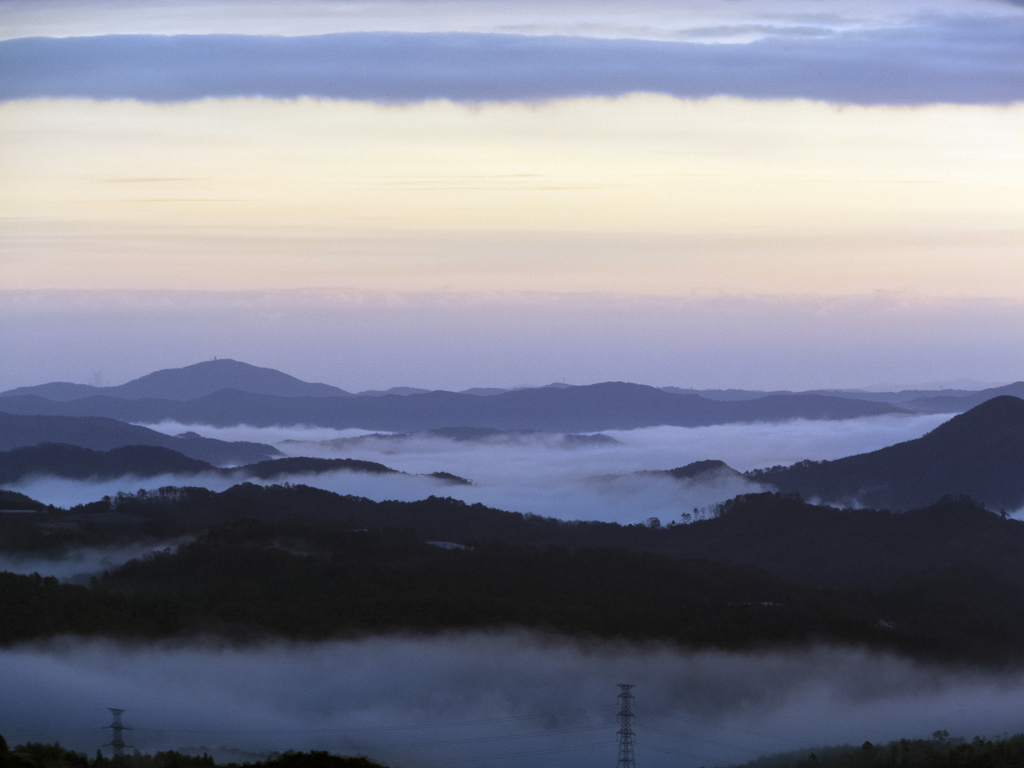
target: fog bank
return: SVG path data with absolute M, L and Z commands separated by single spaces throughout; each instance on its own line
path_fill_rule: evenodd
M 432 638 L 375 637 L 364 640 L 237 649 L 225 646 L 132 646 L 66 640 L 0 651 L 0 671 L 7 693 L 0 701 L 0 725 L 9 742 L 54 741 L 90 753 L 109 740 L 107 707 L 126 708 L 127 742 L 142 750 L 225 747 L 255 753 L 292 749 L 319 749 L 363 754 L 392 765 L 517 765 L 543 754 L 542 765 L 568 768 L 614 761 L 617 682 L 634 683 L 638 759 L 646 766 L 699 766 L 742 762 L 764 753 L 825 744 L 879 742 L 904 737 L 926 737 L 939 728 L 964 737 L 1024 731 L 1024 673 L 990 674 L 915 664 L 895 657 L 831 648 L 789 653 L 687 653 L 660 646 L 573 642 L 528 633 L 451 635 Z
M 194 538 L 189 536 L 156 543 L 135 542 L 124 546 L 104 548 L 80 547 L 43 557 L 36 553 L 27 556 L 10 552 L 0 553 L 0 571 L 27 575 L 37 573 L 43 576 L 53 576 L 61 580 L 76 583 L 87 583 L 91 575 L 117 568 L 130 560 L 142 557 L 153 552 L 176 548 Z
M 543 465 L 556 458 L 561 466 L 585 467 L 590 474 L 672 468 L 707 458 L 720 459 L 739 471 L 795 462 L 805 459 L 826 460 L 870 451 L 919 437 L 952 418 L 952 414 L 902 415 L 894 414 L 837 421 L 794 420 L 786 422 L 743 423 L 690 428 L 667 426 L 603 432 L 624 444 L 572 450 L 559 454 L 544 453 Z M 371 434 L 363 429 L 336 430 L 318 427 L 282 427 L 260 428 L 245 425 L 223 428 L 172 422 L 143 425 L 170 435 L 192 430 L 203 436 L 230 441 L 249 441 L 271 443 L 289 455 L 346 456 L 384 462 L 397 469 L 413 472 L 437 471 L 439 463 L 450 464 L 444 469 L 476 479 L 482 472 L 472 472 L 478 466 L 486 472 L 494 463 L 529 462 L 546 446 L 543 436 L 534 441 L 523 438 L 510 445 L 506 442 L 459 442 L 416 435 L 413 440 L 348 443 L 342 452 L 310 443 Z M 303 444 L 282 443 L 294 440 Z

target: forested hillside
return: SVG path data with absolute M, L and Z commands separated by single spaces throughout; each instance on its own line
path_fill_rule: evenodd
M 828 641 L 894 649 L 916 656 L 999 664 L 1023 660 L 1018 639 L 1024 631 L 1024 582 L 1018 565 L 1024 557 L 1024 524 L 989 513 L 966 500 L 952 500 L 908 514 L 822 508 L 779 494 L 748 495 L 723 506 L 717 517 L 685 525 L 660 526 L 562 522 L 434 497 L 420 502 L 375 502 L 305 487 L 239 485 L 220 494 L 201 489 L 171 489 L 107 499 L 72 509 L 0 516 L 5 551 L 12 553 L 56 554 L 78 546 L 97 547 L 191 535 L 197 540 L 106 572 L 87 588 L 29 576 L 2 576 L 3 642 L 67 633 L 160 637 L 224 634 L 242 639 L 276 636 L 311 639 L 379 632 L 524 627 L 575 635 L 667 641 L 691 647 L 750 648 Z

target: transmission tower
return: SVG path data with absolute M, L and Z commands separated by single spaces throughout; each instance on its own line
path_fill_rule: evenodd
M 619 743 L 617 768 L 635 768 L 634 751 L 634 733 L 632 726 L 634 716 L 630 706 L 634 697 L 630 692 L 633 684 L 618 684 L 622 692 L 617 696 L 621 704 L 621 708 L 617 716 L 619 727 L 618 733 L 619 737 Z
M 124 757 L 124 747 L 129 746 L 124 743 L 122 734 L 124 730 L 133 730 L 123 725 L 121 721 L 121 716 L 125 710 L 113 708 L 108 708 L 113 717 L 113 721 L 111 725 L 106 727 L 112 729 L 112 741 L 104 746 L 113 746 L 113 757 Z

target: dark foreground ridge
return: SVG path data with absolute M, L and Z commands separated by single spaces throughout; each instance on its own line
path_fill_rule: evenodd
M 931 739 L 904 739 L 876 745 L 866 740 L 859 746 L 847 745 L 809 749 L 783 754 L 764 756 L 736 768 L 892 768 L 896 766 L 903 768 L 1020 768 L 1024 763 L 1024 735 L 1005 735 L 992 739 L 976 736 L 970 741 L 960 738 L 950 738 L 947 731 L 936 731 Z
M 87 587 L 34 576 L 0 575 L 0 643 L 65 634 L 150 638 L 226 635 L 242 641 L 278 637 L 310 640 L 384 632 L 523 627 L 578 636 L 666 641 L 689 647 L 742 649 L 800 645 L 821 641 L 888 649 L 917 657 L 1000 665 L 1024 661 L 1019 639 L 1024 631 L 1024 524 L 989 512 L 969 501 L 952 499 L 907 514 L 814 507 L 788 495 L 762 494 L 738 498 L 722 506 L 718 517 L 685 525 L 651 526 L 557 521 L 434 497 L 418 502 L 376 502 L 305 487 L 242 485 L 220 493 L 194 488 L 125 495 L 74 508 L 0 516 L 0 541 L 7 556 L 56 556 L 74 547 L 103 547 L 194 535 L 193 543 L 150 555 L 98 576 Z
M 946 731 L 936 731 L 931 739 L 907 739 L 876 745 L 866 741 L 858 747 L 849 745 L 813 748 L 788 753 L 764 756 L 736 768 L 910 768 L 1020 768 L 1024 763 L 1024 735 L 1005 735 L 992 739 L 976 736 L 970 741 L 950 736 Z M 8 749 L 5 739 L 0 735 L 0 768 L 212 768 L 218 765 L 222 768 L 385 768 L 365 757 L 344 757 L 324 752 L 286 752 L 255 763 L 216 763 L 208 755 L 192 756 L 174 751 L 158 752 L 154 755 L 134 754 L 108 760 L 100 753 L 90 760 L 85 754 L 62 748 L 59 743 L 51 744 L 31 742 Z

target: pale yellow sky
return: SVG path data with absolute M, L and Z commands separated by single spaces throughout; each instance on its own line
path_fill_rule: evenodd
M 53 100 L 14 101 L 0 105 L 0 284 L 7 288 L 180 288 L 251 289 L 332 286 L 376 290 L 542 290 L 666 294 L 850 294 L 905 290 L 926 295 L 1024 297 L 1024 106 L 838 107 L 822 103 L 715 99 L 691 102 L 648 94 L 623 98 L 473 105 L 432 102 L 400 107 L 340 101 L 209 100 L 179 104 Z

